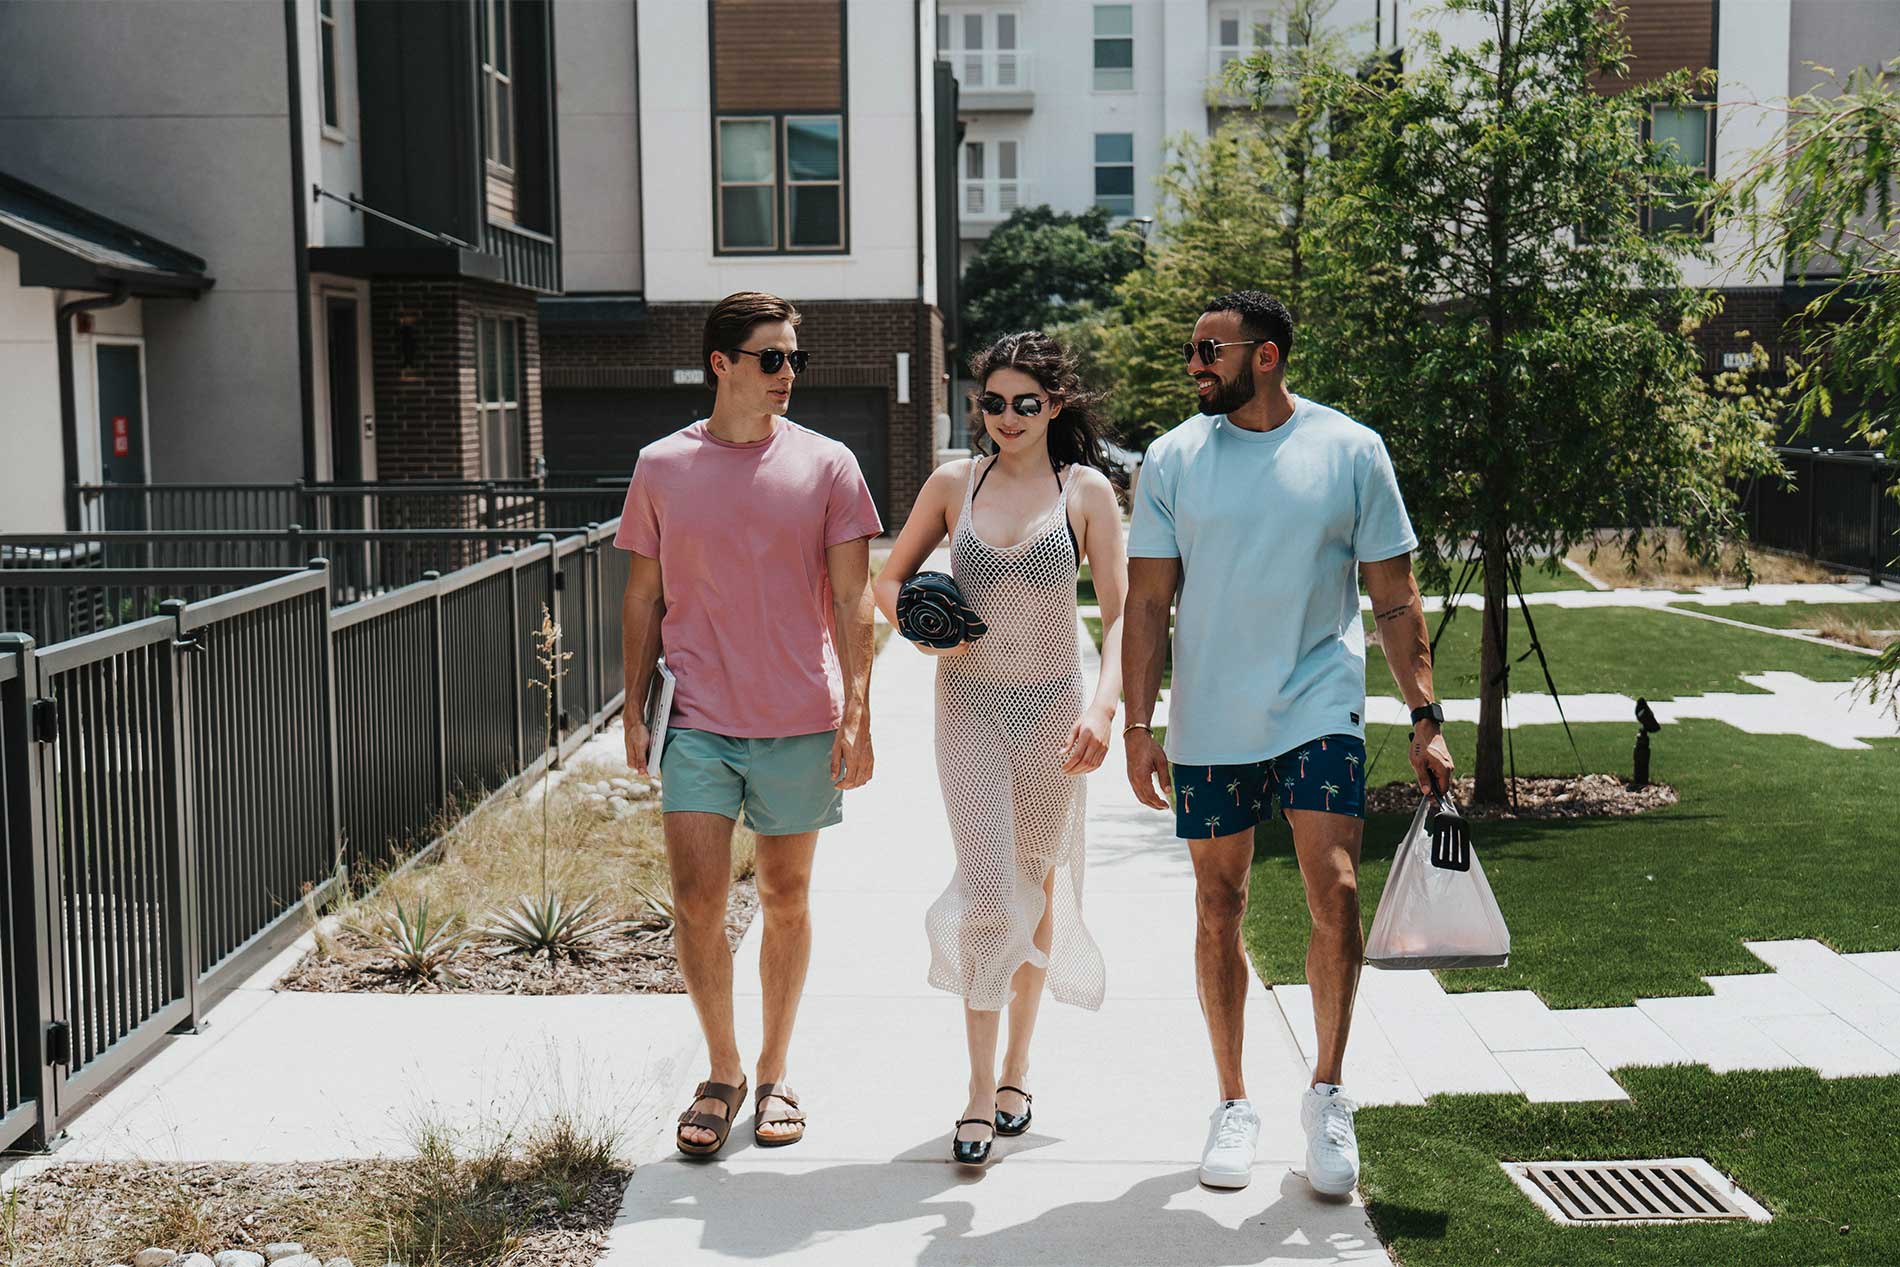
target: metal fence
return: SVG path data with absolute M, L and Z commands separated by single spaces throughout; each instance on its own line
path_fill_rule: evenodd
M 311 531 L 402 528 L 568 530 L 615 516 L 620 510 L 626 486 L 577 479 L 572 486 L 531 479 L 476 481 L 384 481 L 355 485 L 306 482 L 273 483 L 75 484 L 81 528 L 88 531 L 191 531 L 282 530 L 295 523 Z
M 1752 539 L 1763 546 L 1798 554 L 1843 571 L 1863 572 L 1876 582 L 1900 570 L 1900 503 L 1893 494 L 1900 481 L 1900 465 L 1877 454 L 1783 448 L 1776 450 L 1793 478 L 1787 483 L 1777 477 L 1757 479 L 1744 491 L 1744 509 Z
M 617 597 L 628 567 L 608 525 L 532 545 L 347 606 L 333 607 L 326 562 L 211 598 L 164 600 L 163 613 L 43 648 L 24 633 L 0 634 L 0 816 L 9 858 L 0 929 L 0 1146 L 43 1148 L 90 1093 L 151 1053 L 167 1033 L 193 1028 L 208 1001 L 298 932 L 300 902 L 341 882 L 367 884 L 407 857 L 474 799 L 542 766 L 551 740 L 570 752 L 620 705 Z M 557 611 L 568 677 L 554 684 L 556 733 L 544 737 L 530 636 L 546 603 Z

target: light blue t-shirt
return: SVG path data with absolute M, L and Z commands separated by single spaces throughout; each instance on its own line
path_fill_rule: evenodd
M 1183 581 L 1177 604 L 1166 748 L 1172 762 L 1185 765 L 1243 764 L 1273 758 L 1333 733 L 1364 737 L 1365 645 L 1359 606 L 1358 563 L 1393 559 L 1418 545 L 1380 435 L 1338 411 L 1295 396 L 1295 411 L 1285 424 L 1264 433 L 1236 427 L 1223 416 L 1193 416 L 1151 444 L 1140 471 L 1128 546 L 1130 557 L 1179 557 Z

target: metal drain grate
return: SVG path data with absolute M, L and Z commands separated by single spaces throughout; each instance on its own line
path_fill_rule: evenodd
M 1503 1163 L 1503 1168 L 1555 1221 L 1576 1225 L 1693 1222 L 1727 1220 L 1769 1221 L 1767 1212 L 1701 1157 L 1626 1161 Z

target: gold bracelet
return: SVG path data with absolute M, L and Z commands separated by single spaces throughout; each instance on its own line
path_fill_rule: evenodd
M 1137 729 L 1146 731 L 1152 736 L 1153 732 L 1151 724 L 1144 722 L 1132 722 L 1123 728 L 1122 735 L 1124 738 L 1132 731 Z

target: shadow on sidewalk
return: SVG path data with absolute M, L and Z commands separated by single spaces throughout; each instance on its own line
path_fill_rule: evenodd
M 1270 1197 L 1256 1189 L 1217 1194 L 1201 1187 L 1192 1168 L 1156 1175 L 1102 1201 L 1065 1201 L 1012 1226 L 977 1233 L 977 1186 L 1032 1181 L 1014 1192 L 982 1192 L 985 1224 L 997 1223 L 999 1208 L 1030 1206 L 1039 1195 L 1070 1195 L 1091 1166 L 1073 1168 L 1059 1163 L 1020 1165 L 1012 1175 L 1006 1154 L 983 1173 L 966 1173 L 943 1157 L 948 1133 L 909 1148 L 890 1162 L 854 1162 L 803 1168 L 753 1168 L 742 1152 L 739 1167 L 669 1160 L 648 1165 L 636 1177 L 621 1227 L 653 1220 L 698 1220 L 697 1250 L 706 1259 L 770 1259 L 871 1229 L 892 1228 L 895 1242 L 863 1246 L 863 1260 L 945 1267 L 969 1264 L 1087 1264 L 1091 1267 L 1236 1267 L 1267 1262 L 1388 1262 L 1358 1207 L 1321 1201 L 1296 1175 L 1286 1174 Z M 1247 1211 L 1237 1229 L 1200 1208 L 1234 1202 Z M 877 1257 L 905 1242 L 921 1246 L 914 1257 Z

